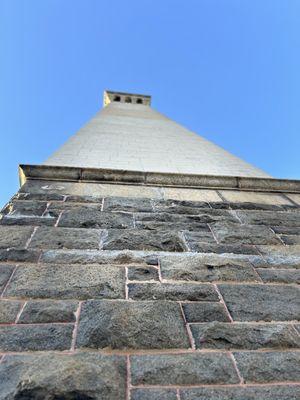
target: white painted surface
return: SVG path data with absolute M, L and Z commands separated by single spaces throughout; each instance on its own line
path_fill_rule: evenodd
M 216 145 L 197 135 L 159 113 L 148 106 L 137 104 L 127 104 L 114 102 L 109 104 L 99 112 L 82 128 L 73 136 L 57 151 L 45 161 L 43 165 L 52 165 L 133 170 L 155 172 L 164 172 L 188 174 L 199 174 L 237 176 L 266 177 L 269 175 L 238 158 Z

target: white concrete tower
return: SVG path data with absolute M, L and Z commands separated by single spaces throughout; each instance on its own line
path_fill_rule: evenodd
M 269 175 L 228 152 L 215 144 L 192 132 L 151 108 L 151 96 L 108 91 L 104 91 L 104 108 L 73 136 L 57 151 L 45 161 L 43 165 L 112 169 L 134 171 L 227 176 L 262 177 L 269 177 Z

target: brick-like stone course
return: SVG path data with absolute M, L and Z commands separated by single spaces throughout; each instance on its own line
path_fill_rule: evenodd
M 107 184 L 29 180 L 0 214 L 0 400 L 20 398 L 48 399 L 173 400 L 282 400 L 297 400 L 300 396 L 299 374 L 300 324 L 299 282 L 300 260 L 300 207 L 283 194 L 224 190 L 169 188 Z

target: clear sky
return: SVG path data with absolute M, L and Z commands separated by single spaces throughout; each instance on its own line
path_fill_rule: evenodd
M 275 177 L 300 178 L 300 0 L 34 0 L 0 0 L 0 86 L 1 182 L 0 205 L 5 203 L 18 187 L 17 164 L 22 163 L 39 164 L 77 130 L 102 106 L 102 91 L 106 89 L 152 94 L 153 107 L 249 162 L 263 169 Z

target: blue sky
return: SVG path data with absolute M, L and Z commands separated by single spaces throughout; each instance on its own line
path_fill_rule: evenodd
M 5 203 L 18 187 L 17 164 L 22 163 L 40 164 L 102 106 L 102 93 L 104 89 L 144 93 L 153 95 L 153 107 L 193 130 L 276 177 L 300 178 L 299 150 L 300 146 L 300 23 L 300 0 L 294 0 L 99 0 L 0 0 L 0 84 L 1 180 L 0 205 Z

